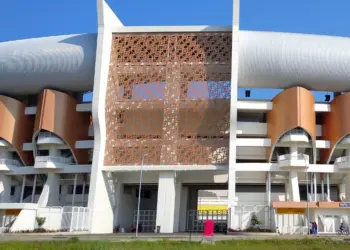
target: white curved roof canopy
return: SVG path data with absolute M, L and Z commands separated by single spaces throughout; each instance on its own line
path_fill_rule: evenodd
M 253 88 L 286 88 L 297 85 L 313 90 L 343 91 L 350 90 L 350 38 L 287 33 L 265 32 L 242 31 L 239 38 L 240 43 L 239 47 L 240 51 L 239 56 L 239 86 Z
M 0 92 L 5 93 L 27 94 L 34 93 L 38 93 L 41 89 L 46 87 L 59 88 L 60 90 L 81 91 L 92 90 L 93 86 L 96 46 L 97 34 L 80 34 L 74 35 L 57 36 L 22 40 L 0 43 Z
M 252 88 L 286 88 L 297 85 L 313 90 L 342 91 L 350 90 L 350 38 L 300 34 L 267 32 L 240 31 L 239 87 Z M 91 34 L 73 35 L 39 38 L 0 43 L 0 93 L 36 93 L 41 89 L 45 87 L 57 88 L 61 90 L 80 91 L 92 90 L 93 86 L 96 46 L 97 34 Z

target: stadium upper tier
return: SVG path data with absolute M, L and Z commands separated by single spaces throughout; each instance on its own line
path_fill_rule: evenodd
M 240 31 L 239 46 L 239 87 L 254 88 L 285 88 L 297 85 L 313 90 L 342 91 L 350 91 L 350 38 L 286 33 L 268 32 Z M 77 35 L 57 36 L 6 42 L 0 43 L 0 92 L 23 94 L 36 93 L 43 88 L 57 88 L 61 90 L 78 91 L 92 90 L 93 86 L 97 34 L 81 34 Z

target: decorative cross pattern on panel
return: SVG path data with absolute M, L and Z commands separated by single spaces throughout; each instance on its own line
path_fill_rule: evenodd
M 105 155 L 105 165 L 136 165 L 141 164 L 142 155 L 147 154 L 145 165 L 193 165 L 228 164 L 229 133 L 231 50 L 231 33 L 159 34 L 152 34 L 125 34 L 115 35 L 113 40 L 106 100 L 106 114 L 107 136 Z

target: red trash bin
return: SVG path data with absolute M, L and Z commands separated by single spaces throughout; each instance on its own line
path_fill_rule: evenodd
M 204 227 L 203 236 L 206 237 L 212 237 L 214 234 L 214 221 L 212 220 L 206 220 L 204 223 Z

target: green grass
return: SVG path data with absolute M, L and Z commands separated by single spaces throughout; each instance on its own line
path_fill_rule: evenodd
M 240 240 L 216 242 L 215 245 L 202 244 L 195 242 L 160 241 L 156 242 L 144 242 L 140 241 L 128 242 L 118 242 L 80 241 L 77 239 L 66 241 L 44 242 L 4 242 L 0 243 L 0 249 L 8 249 L 19 250 L 24 249 L 28 250 L 33 249 L 45 250 L 56 249 L 70 249 L 103 250 L 107 249 L 126 250 L 178 250 L 182 249 L 187 250 L 232 250 L 236 249 L 243 250 L 324 250 L 346 250 L 350 249 L 350 244 L 342 241 L 335 241 L 324 239 L 294 240 Z

